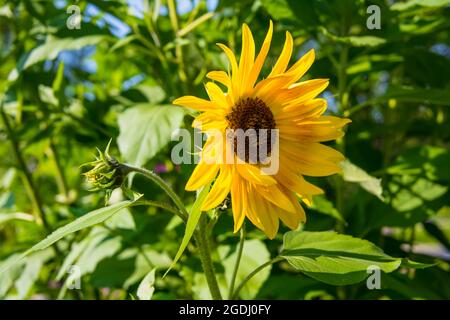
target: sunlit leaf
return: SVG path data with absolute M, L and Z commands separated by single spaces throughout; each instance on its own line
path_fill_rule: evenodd
M 139 285 L 138 289 L 136 294 L 140 301 L 141 300 L 151 300 L 153 293 L 155 289 L 154 287 L 155 277 L 155 273 L 156 269 L 152 269 L 144 278 Z
M 79 230 L 87 228 L 102 222 L 121 210 L 133 204 L 137 199 L 133 200 L 128 200 L 116 203 L 110 206 L 99 209 L 86 214 L 74 221 L 58 229 L 48 236 L 48 237 L 41 241 L 7 264 L 2 266 L 0 270 L 0 274 L 30 254 L 37 251 L 45 249 L 64 237 Z
M 364 189 L 370 193 L 374 195 L 383 201 L 384 199 L 382 195 L 381 179 L 378 179 L 370 175 L 362 169 L 347 160 L 340 163 L 343 170 L 343 177 L 345 181 L 357 183 Z
M 119 149 L 126 160 L 135 165 L 141 165 L 153 157 L 160 150 L 171 141 L 171 136 L 175 129 L 179 128 L 185 112 L 180 108 L 170 105 L 158 106 L 154 106 L 146 104 L 140 104 L 127 110 L 118 116 L 118 121 L 120 130 L 120 134 L 118 138 Z
M 371 267 L 376 267 L 385 272 L 391 272 L 398 268 L 401 262 L 401 259 L 394 258 L 386 254 L 378 247 L 366 240 L 356 238 L 346 235 L 338 234 L 334 232 L 318 232 L 292 231 L 285 234 L 284 239 L 283 246 L 280 256 L 284 257 L 293 267 L 309 276 L 326 283 L 334 285 L 342 285 L 355 283 L 363 281 L 368 275 L 367 270 Z

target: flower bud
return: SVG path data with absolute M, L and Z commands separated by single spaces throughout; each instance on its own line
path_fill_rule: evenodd
M 111 141 L 110 141 L 105 151 L 101 152 L 98 148 L 99 155 L 96 160 L 82 165 L 81 168 L 88 168 L 88 172 L 83 173 L 88 183 L 93 187 L 89 191 L 108 190 L 112 190 L 121 186 L 130 170 L 126 165 L 122 164 L 116 159 L 109 155 L 109 149 Z

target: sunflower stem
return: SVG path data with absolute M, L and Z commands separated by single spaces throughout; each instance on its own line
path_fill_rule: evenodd
M 222 300 L 222 296 L 218 285 L 217 278 L 215 272 L 213 263 L 211 257 L 209 238 L 206 231 L 207 227 L 206 220 L 206 215 L 202 215 L 200 219 L 198 232 L 194 235 L 197 245 L 199 252 L 201 262 L 211 295 L 213 300 Z
M 259 272 L 265 268 L 271 265 L 281 261 L 285 258 L 278 256 L 274 258 L 261 265 L 252 271 L 238 286 L 232 295 L 232 299 L 237 299 L 239 294 L 239 293 L 248 281 L 252 278 Z
M 240 239 L 237 251 L 236 261 L 235 263 L 233 272 L 229 288 L 229 297 L 227 298 L 231 299 L 233 295 L 234 288 L 239 267 L 242 256 L 244 246 L 245 238 L 245 223 L 243 223 L 243 224 L 240 231 Z
M 222 298 L 215 273 L 213 263 L 211 258 L 211 254 L 208 233 L 207 231 L 206 216 L 202 215 L 199 224 L 199 229 L 194 234 L 194 238 L 197 244 L 199 251 L 200 258 L 206 279 L 213 299 L 216 300 L 222 300 Z M 181 199 L 164 180 L 152 171 L 142 168 L 129 165 L 125 165 L 131 172 L 135 172 L 141 174 L 155 183 L 168 194 L 178 208 L 180 218 L 181 218 L 186 222 L 189 215 Z M 152 202 L 148 202 L 150 204 L 156 205 Z
M 189 215 L 182 201 L 179 197 L 165 181 L 155 173 L 151 171 L 146 169 L 125 164 L 125 165 L 131 172 L 135 172 L 141 174 L 149 179 L 158 185 L 173 201 L 177 207 L 180 212 L 180 217 L 186 221 Z
M 0 112 L 8 137 L 10 141 L 17 161 L 23 176 L 26 187 L 29 191 L 29 196 L 35 210 L 35 215 L 37 223 L 42 225 L 45 230 L 48 234 L 51 233 L 51 229 L 45 215 L 40 194 L 39 194 L 25 161 L 23 156 L 17 139 L 6 114 L 3 108 L 3 100 L 0 106 Z

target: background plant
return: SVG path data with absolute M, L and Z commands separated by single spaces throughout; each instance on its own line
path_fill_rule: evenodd
M 409 298 L 446 299 L 450 298 L 449 275 L 449 143 L 448 110 L 450 99 L 449 1 L 293 1 L 289 0 L 229 1 L 77 1 L 82 17 L 81 29 L 67 29 L 69 1 L 0 1 L 0 96 L 2 103 L 0 127 L 0 270 L 59 227 L 75 221 L 80 224 L 55 243 L 49 240 L 0 275 L 0 297 L 5 298 L 146 299 L 211 298 L 193 241 L 173 269 L 162 279 L 176 254 L 185 230 L 182 219 L 173 214 L 169 196 L 156 184 L 148 182 L 142 175 L 134 175 L 131 188 L 143 196 L 129 201 L 119 189 L 112 194 L 109 207 L 103 210 L 105 194 L 88 192 L 80 174 L 79 164 L 92 161 L 95 146 L 103 150 L 112 137 L 111 154 L 134 166 L 154 169 L 190 209 L 197 196 L 183 190 L 194 165 L 175 166 L 170 162 L 171 134 L 178 127 L 190 128 L 192 117 L 169 102 L 184 94 L 204 95 L 203 82 L 207 70 L 227 69 L 226 59 L 214 43 L 228 43 L 235 52 L 240 48 L 240 29 L 243 22 L 250 24 L 257 43 L 261 43 L 270 18 L 274 21 L 276 34 L 292 31 L 298 56 L 315 47 L 317 59 L 306 77 L 331 79 L 324 96 L 328 101 L 330 113 L 353 119 L 345 137 L 337 145 L 348 158 L 342 175 L 313 181 L 327 192 L 324 197 L 317 197 L 302 232 L 287 233 L 281 254 L 283 228 L 276 240 L 267 241 L 260 232 L 248 225 L 236 286 L 252 271 L 269 261 L 239 292 L 239 298 L 302 299 L 357 298 Z M 239 248 L 239 236 L 232 234 L 232 219 L 226 206 L 212 213 L 212 255 L 223 296 L 228 292 Z M 367 260 L 362 255 L 384 259 L 382 290 L 368 290 L 365 283 Z M 374 4 L 381 8 L 381 30 L 366 29 L 367 7 Z M 66 290 L 75 275 L 69 272 L 71 264 L 81 267 L 81 290 Z M 269 59 L 274 62 L 285 39 L 274 37 Z M 342 251 L 347 251 L 355 250 L 351 267 L 341 268 Z M 324 244 L 329 237 L 338 237 L 332 248 Z

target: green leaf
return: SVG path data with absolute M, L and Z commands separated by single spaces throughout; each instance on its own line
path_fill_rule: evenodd
M 403 11 L 407 10 L 416 6 L 429 7 L 444 7 L 450 5 L 450 1 L 448 0 L 408 0 L 410 1 L 401 2 L 397 2 L 393 4 L 390 8 L 391 10 L 396 11 Z
M 320 31 L 328 38 L 335 42 L 346 44 L 356 47 L 375 47 L 380 45 L 386 43 L 386 40 L 382 38 L 374 36 L 353 36 L 343 37 L 337 36 L 331 33 L 324 27 L 319 27 Z
M 432 267 L 436 265 L 436 263 L 431 264 L 427 263 L 423 263 L 410 260 L 406 258 L 404 258 L 401 263 L 401 267 L 409 268 L 414 269 L 424 269 Z
M 348 43 L 356 47 L 374 47 L 385 43 L 387 41 L 384 39 L 379 37 L 371 36 L 349 36 L 351 37 L 347 37 L 343 38 L 343 41 Z
M 130 35 L 118 40 L 109 50 L 110 55 L 111 54 L 116 50 L 122 47 L 127 45 L 138 38 L 138 36 L 136 35 Z
M 194 233 L 202 213 L 201 207 L 205 199 L 208 194 L 210 187 L 210 183 L 205 185 L 198 194 L 197 198 L 193 205 L 189 214 L 188 220 L 186 226 L 185 232 L 181 243 L 176 255 L 171 265 L 168 269 L 164 275 L 164 278 L 169 271 L 173 268 L 178 261 L 182 255 Z
M 449 90 L 434 89 L 415 87 L 405 87 L 391 86 L 386 93 L 386 94 L 376 99 L 376 101 L 383 102 L 388 100 L 393 99 L 403 102 L 421 103 L 430 104 L 434 104 L 441 105 L 450 106 L 450 94 Z
M 291 8 L 290 8 L 287 0 L 262 0 L 262 4 L 272 17 L 276 20 L 287 20 L 287 19 L 291 20 L 295 19 L 295 17 L 293 13 Z
M 17 298 L 21 299 L 25 299 L 29 293 L 33 285 L 39 277 L 42 268 L 48 260 L 54 256 L 53 250 L 49 249 L 45 249 L 47 250 L 37 252 L 29 257 L 26 261 L 25 268 L 21 271 L 19 279 L 16 279 L 14 284 L 16 288 L 18 294 Z
M 448 187 L 436 183 L 421 177 L 406 175 L 399 176 L 394 176 L 389 183 L 388 187 L 392 195 L 392 205 L 397 211 L 404 212 L 410 211 L 419 207 L 444 195 L 447 191 Z
M 25 261 L 21 260 L 19 262 L 20 254 L 12 254 L 4 260 L 0 262 L 0 298 L 5 296 L 10 289 L 14 284 L 15 280 L 19 277 Z M 16 261 L 19 263 L 12 263 Z
M 346 235 L 338 234 L 334 232 L 318 232 L 292 231 L 285 234 L 282 249 L 280 256 L 285 258 L 293 267 L 311 277 L 323 282 L 334 285 L 344 285 L 356 283 L 363 281 L 368 275 L 367 271 L 369 266 L 376 266 L 385 272 L 391 272 L 398 268 L 401 262 L 401 259 L 394 258 L 386 254 L 378 247 L 366 240 L 356 238 Z
M 154 292 L 155 274 L 156 268 L 154 268 L 146 275 L 139 285 L 138 289 L 136 294 L 140 301 L 141 300 L 151 300 L 152 296 Z
M 33 221 L 34 221 L 34 217 L 32 215 L 25 213 L 19 212 L 15 212 L 17 213 L 0 213 L 0 225 L 7 222 L 14 220 Z
M 132 248 L 128 248 L 112 256 L 101 261 L 96 267 L 94 272 L 90 274 L 89 278 L 92 285 L 96 287 L 109 287 L 122 288 L 126 290 L 132 286 L 139 283 L 153 268 L 162 268 L 166 269 L 170 265 L 171 261 L 170 257 L 164 252 L 158 252 L 152 249 L 143 247 L 140 249 Z
M 110 206 L 95 210 L 86 214 L 72 222 L 56 230 L 43 240 L 38 243 L 5 265 L 4 264 L 0 270 L 0 274 L 30 254 L 37 251 L 45 249 L 66 236 L 77 231 L 93 226 L 104 221 L 116 213 L 129 206 L 140 198 L 119 202 Z
M 22 57 L 19 61 L 15 69 L 9 75 L 9 80 L 14 81 L 20 72 L 37 63 L 46 60 L 54 60 L 62 50 L 78 50 L 86 46 L 98 44 L 105 39 L 105 35 L 91 35 L 89 36 L 74 38 L 62 38 L 60 39 L 52 37 L 48 37 L 47 41 L 43 44 L 35 48 L 27 55 Z
M 382 194 L 381 180 L 369 175 L 369 174 L 362 169 L 352 163 L 348 160 L 344 160 L 340 164 L 343 170 L 343 178 L 345 181 L 357 183 L 364 189 L 377 197 L 381 200 L 384 201 Z
M 157 152 L 171 141 L 171 135 L 174 130 L 180 127 L 184 115 L 184 111 L 180 108 L 171 105 L 153 106 L 149 104 L 139 104 L 136 106 L 128 109 L 118 116 L 118 120 L 120 132 L 118 139 L 118 145 L 121 152 L 127 161 L 135 165 L 140 166 L 157 154 Z
M 341 214 L 333 205 L 333 203 L 328 200 L 323 196 L 315 196 L 313 199 L 313 204 L 310 208 L 319 212 L 330 216 L 336 219 L 337 220 L 345 223 L 345 221 Z
M 446 148 L 431 146 L 428 145 L 417 148 L 408 149 L 398 156 L 393 165 L 387 168 L 386 172 L 393 175 L 421 175 L 433 181 L 440 180 L 445 180 L 450 181 L 450 168 L 447 163 L 450 163 L 450 151 Z
M 56 97 L 52 88 L 43 85 L 39 85 L 38 89 L 39 95 L 39 99 L 40 97 L 41 101 L 49 105 L 56 106 L 59 104 L 57 97 Z

